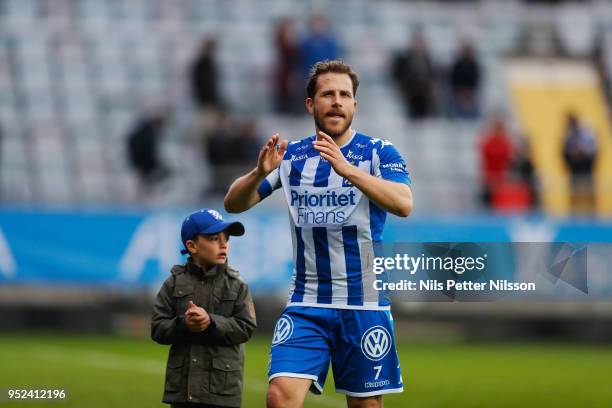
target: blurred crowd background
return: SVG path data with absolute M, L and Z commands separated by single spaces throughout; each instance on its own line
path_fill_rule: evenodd
M 304 109 L 305 79 L 310 68 L 318 60 L 341 58 L 353 66 L 361 78 L 354 127 L 363 133 L 390 140 L 405 157 L 413 182 L 415 210 L 408 222 L 390 217 L 388 239 L 399 241 L 612 241 L 612 135 L 610 123 L 612 87 L 612 2 L 601 0 L 574 2 L 553 1 L 247 0 L 0 0 L 0 297 L 0 308 L 14 312 L 0 322 L 0 328 L 74 327 L 146 333 L 148 302 L 174 262 L 180 262 L 179 228 L 182 216 L 199 207 L 222 209 L 222 197 L 232 179 L 254 167 L 260 144 L 274 132 L 292 141 L 313 134 L 313 122 Z M 597 276 L 601 297 L 572 299 L 552 296 L 519 305 L 495 304 L 484 308 L 467 305 L 407 305 L 401 310 L 410 320 L 467 322 L 458 329 L 484 334 L 483 322 L 499 335 L 513 322 L 529 328 L 526 332 L 603 339 L 610 338 L 612 278 L 605 266 Z M 278 193 L 261 208 L 242 217 L 248 233 L 229 260 L 238 264 L 259 298 L 279 293 L 278 302 L 258 302 L 258 307 L 278 310 L 292 268 L 284 198 Z M 83 307 L 110 312 L 105 324 L 93 323 Z
M 293 141 L 313 132 L 312 125 L 304 107 L 304 81 L 314 61 L 343 57 L 362 77 L 356 129 L 394 142 L 407 159 L 414 181 L 417 213 L 448 213 L 484 211 L 519 212 L 541 211 L 564 216 L 574 213 L 605 216 L 612 215 L 612 168 L 609 119 L 610 77 L 612 73 L 612 5 L 606 1 L 572 3 L 501 1 L 433 2 L 389 1 L 240 1 L 184 0 L 169 2 L 157 0 L 3 0 L 0 4 L 1 31 L 0 38 L 0 125 L 2 130 L 1 191 L 3 203 L 73 206 L 92 205 L 191 205 L 206 197 L 222 194 L 235 175 L 253 166 L 260 142 L 276 132 Z

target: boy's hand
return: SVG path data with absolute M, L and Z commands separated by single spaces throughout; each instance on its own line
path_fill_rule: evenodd
M 185 322 L 188 329 L 193 332 L 200 332 L 205 330 L 209 327 L 210 323 L 210 318 L 208 314 L 205 309 L 196 305 L 190 300 L 188 304 L 188 308 L 185 314 Z

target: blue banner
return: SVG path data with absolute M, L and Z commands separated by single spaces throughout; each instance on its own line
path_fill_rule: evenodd
M 78 285 L 104 287 L 130 288 L 143 287 L 157 288 L 168 275 L 172 265 L 185 262 L 185 257 L 181 255 L 180 228 L 183 218 L 194 209 L 155 211 L 63 211 L 0 210 L 0 284 Z M 612 242 L 612 224 L 596 221 L 557 221 L 541 218 L 462 217 L 458 218 L 414 218 L 402 219 L 389 216 L 384 234 L 385 242 L 548 242 L 553 241 L 576 242 Z M 225 216 L 230 220 L 240 220 L 246 226 L 246 236 L 232 238 L 230 242 L 229 263 L 237 268 L 256 294 L 277 293 L 286 290 L 291 277 L 293 250 L 286 211 L 263 205 L 244 214 Z M 606 282 L 608 289 L 612 282 Z

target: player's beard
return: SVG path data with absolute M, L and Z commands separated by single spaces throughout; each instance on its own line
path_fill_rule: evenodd
M 345 114 L 345 126 L 338 132 L 334 132 L 329 129 L 324 125 L 324 121 L 327 114 L 319 112 L 315 107 L 313 115 L 316 127 L 334 139 L 335 139 L 343 135 L 352 124 L 353 115 Z

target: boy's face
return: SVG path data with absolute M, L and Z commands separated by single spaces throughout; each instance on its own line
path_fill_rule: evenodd
M 230 237 L 224 232 L 211 235 L 199 235 L 193 240 L 186 241 L 186 246 L 194 260 L 198 264 L 202 266 L 209 267 L 218 264 L 223 264 L 226 262 L 228 253 L 229 245 L 228 241 Z

